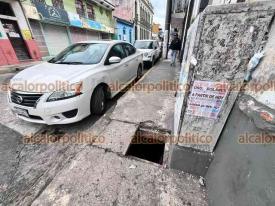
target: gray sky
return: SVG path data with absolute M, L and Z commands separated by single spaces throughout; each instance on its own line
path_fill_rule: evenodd
M 166 1 L 168 0 L 151 0 L 151 2 L 154 8 L 154 22 L 157 23 L 161 24 L 161 26 L 164 30 L 165 21 L 166 9 Z

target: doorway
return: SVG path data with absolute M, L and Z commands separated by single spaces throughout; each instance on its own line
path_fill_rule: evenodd
M 4 19 L 1 19 L 2 24 L 6 34 L 14 50 L 19 61 L 22 61 L 31 59 L 27 49 L 25 43 L 18 26 L 17 21 Z

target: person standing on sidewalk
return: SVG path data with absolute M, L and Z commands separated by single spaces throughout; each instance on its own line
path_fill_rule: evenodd
M 173 39 L 171 43 L 169 48 L 172 50 L 171 56 L 172 58 L 171 62 L 171 66 L 176 66 L 176 61 L 178 53 L 181 49 L 181 41 L 178 37 L 178 35 L 176 32 L 173 36 Z

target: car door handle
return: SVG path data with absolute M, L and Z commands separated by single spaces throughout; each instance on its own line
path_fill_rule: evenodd
M 127 67 L 130 65 L 126 64 L 123 66 Z

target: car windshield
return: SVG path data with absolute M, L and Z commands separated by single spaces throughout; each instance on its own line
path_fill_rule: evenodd
M 108 44 L 100 43 L 79 43 L 71 46 L 66 49 L 49 61 L 49 63 L 60 64 L 96 64 L 100 62 L 104 55 L 108 47 Z
M 153 42 L 151 41 L 136 41 L 134 45 L 137 49 L 153 49 Z

